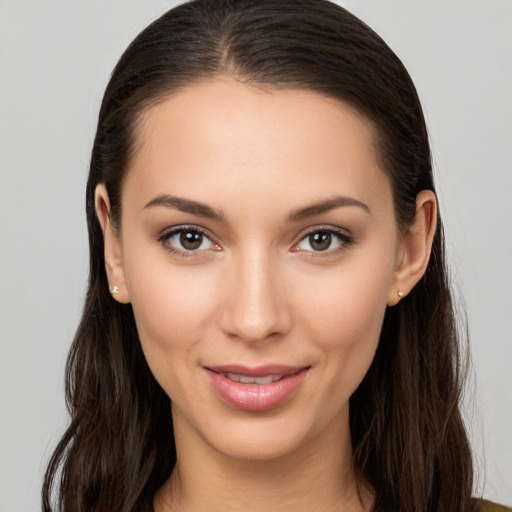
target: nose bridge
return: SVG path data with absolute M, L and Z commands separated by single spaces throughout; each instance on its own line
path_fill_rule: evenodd
M 223 328 L 225 332 L 246 341 L 262 341 L 274 334 L 283 334 L 289 327 L 289 313 L 283 300 L 279 289 L 280 279 L 280 268 L 272 252 L 248 247 L 234 256 L 229 271 L 230 275 L 226 281 L 227 287 L 226 294 L 227 298 L 222 317 Z

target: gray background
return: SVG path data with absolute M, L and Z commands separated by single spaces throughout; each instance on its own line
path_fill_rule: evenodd
M 0 507 L 0 512 L 19 512 L 39 509 L 39 490 L 44 463 L 67 423 L 63 394 L 63 372 L 66 353 L 79 317 L 87 275 L 87 246 L 83 200 L 89 156 L 100 99 L 113 64 L 138 31 L 176 2 L 159 0 L 0 0 Z M 446 225 L 450 259 L 456 286 L 464 295 L 469 318 L 474 370 L 465 402 L 479 468 L 478 490 L 496 500 L 512 504 L 512 400 L 510 370 L 512 365 L 511 302 L 512 213 L 509 200 L 512 193 L 512 0 L 348 0 L 341 2 L 381 34 L 404 61 L 422 96 L 431 135 L 441 206 Z

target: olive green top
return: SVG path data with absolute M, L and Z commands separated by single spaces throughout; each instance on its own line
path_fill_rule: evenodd
M 512 512 L 512 508 L 497 504 L 485 500 L 481 500 L 479 503 L 478 512 Z

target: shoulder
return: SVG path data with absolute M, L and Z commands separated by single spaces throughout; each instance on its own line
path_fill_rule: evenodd
M 478 505 L 476 509 L 475 508 L 476 512 L 512 512 L 512 508 L 501 505 L 485 500 L 479 500 Z

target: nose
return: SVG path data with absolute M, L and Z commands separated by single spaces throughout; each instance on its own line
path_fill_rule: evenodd
M 220 320 L 222 330 L 228 335 L 244 341 L 253 343 L 276 338 L 285 334 L 290 330 L 292 319 L 291 312 L 286 299 L 286 287 L 283 281 L 280 266 L 268 255 L 253 252 L 249 255 L 241 255 L 233 260 L 228 271 L 229 275 L 225 282 L 225 300 Z

